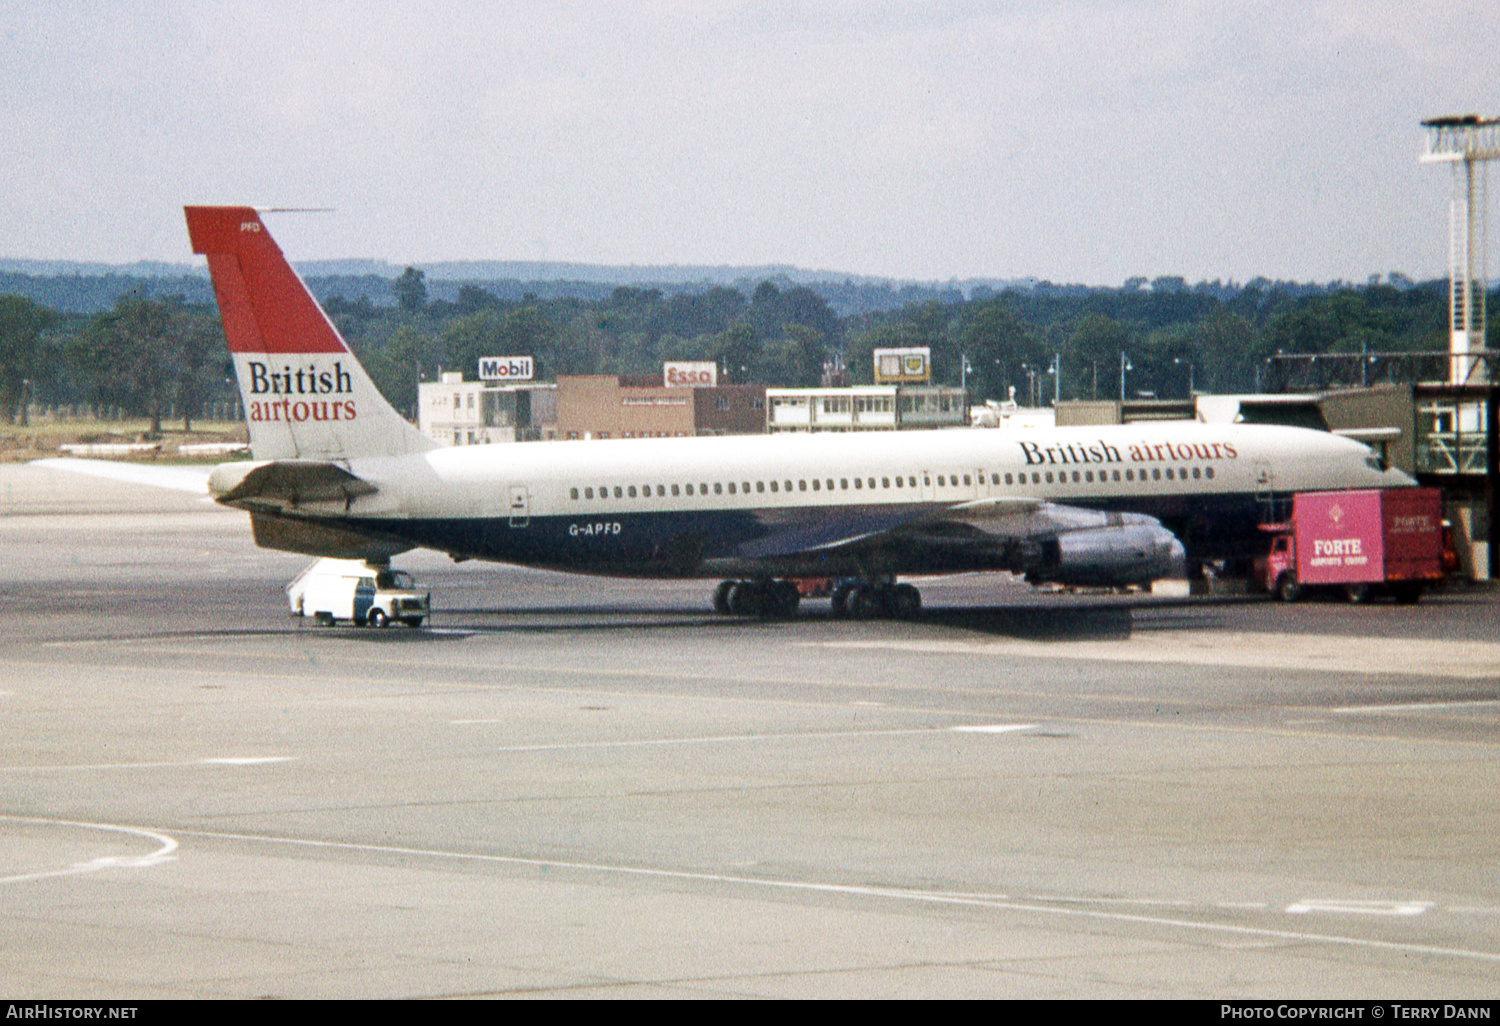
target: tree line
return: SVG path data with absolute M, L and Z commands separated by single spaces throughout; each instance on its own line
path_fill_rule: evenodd
M 1040 401 L 1119 397 L 1123 371 L 1126 394 L 1177 398 L 1198 392 L 1248 392 L 1266 384 L 1258 377 L 1275 353 L 1345 353 L 1444 350 L 1447 346 L 1446 282 L 1415 283 L 1395 275 L 1361 285 L 1306 286 L 1257 280 L 1242 286 L 1207 283 L 1189 287 L 1181 278 L 1133 279 L 1120 289 L 1032 284 L 1024 288 L 933 291 L 893 309 L 858 308 L 841 316 L 819 288 L 766 280 L 745 289 L 719 286 L 688 290 L 617 286 L 606 294 L 503 297 L 480 283 L 463 284 L 433 299 L 421 270 L 410 267 L 388 287 L 388 302 L 376 302 L 367 290 L 320 291 L 326 310 L 386 397 L 405 412 L 415 411 L 417 382 L 453 369 L 472 377 L 482 356 L 530 355 L 541 381 L 563 374 L 658 374 L 663 360 L 714 361 L 724 382 L 807 388 L 822 383 L 826 365 L 843 363 L 853 383 L 869 383 L 876 347 L 929 346 L 936 382 L 968 385 L 973 399 Z M 0 409 L 10 424 L 32 407 L 112 407 L 152 419 L 154 432 L 171 410 L 190 425 L 207 405 L 238 399 L 216 309 L 201 297 L 130 294 L 95 314 L 61 312 L 19 295 L 0 295 Z

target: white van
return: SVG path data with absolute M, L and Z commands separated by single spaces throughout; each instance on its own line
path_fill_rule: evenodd
M 430 613 L 430 594 L 416 590 L 409 574 L 383 566 L 375 566 L 356 560 L 324 558 L 311 565 L 285 588 L 293 615 L 312 618 L 321 625 L 331 625 L 340 620 L 376 627 L 398 622 L 417 628 Z

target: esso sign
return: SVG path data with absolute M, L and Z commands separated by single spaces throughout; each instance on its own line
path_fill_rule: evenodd
M 669 387 L 717 387 L 717 365 L 712 362 L 674 362 L 664 364 L 664 386 Z
M 480 381 L 511 380 L 532 380 L 534 372 L 534 364 L 532 356 L 499 356 L 479 358 L 479 376 Z

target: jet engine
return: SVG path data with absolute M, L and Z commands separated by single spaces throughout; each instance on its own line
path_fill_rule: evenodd
M 1121 587 L 1127 585 L 1148 585 L 1156 579 L 1186 577 L 1186 561 L 1184 547 L 1174 534 L 1158 524 L 1136 523 L 1066 532 L 1041 542 L 1038 560 L 1026 570 L 1026 578 L 1031 584 L 1048 583 L 1090 587 Z

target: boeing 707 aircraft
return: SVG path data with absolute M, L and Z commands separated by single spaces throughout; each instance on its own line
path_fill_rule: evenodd
M 603 575 L 721 579 L 714 602 L 721 611 L 768 616 L 791 615 L 799 599 L 791 578 L 814 576 L 856 579 L 836 595 L 835 611 L 862 617 L 911 617 L 921 596 L 901 575 L 1007 569 L 1035 582 L 1121 587 L 1185 573 L 1185 563 L 1244 557 L 1261 544 L 1256 526 L 1265 503 L 1299 490 L 1408 486 L 1411 479 L 1381 464 L 1363 444 L 1324 432 L 1287 427 L 1166 422 L 1021 431 L 970 429 L 928 431 L 538 442 L 445 448 L 418 432 L 382 397 L 251 207 L 186 207 L 192 251 L 206 256 L 247 416 L 253 461 L 220 465 L 208 479 L 215 500 L 249 512 L 257 544 L 276 549 L 380 563 L 409 548 L 426 547 L 452 556 Z

